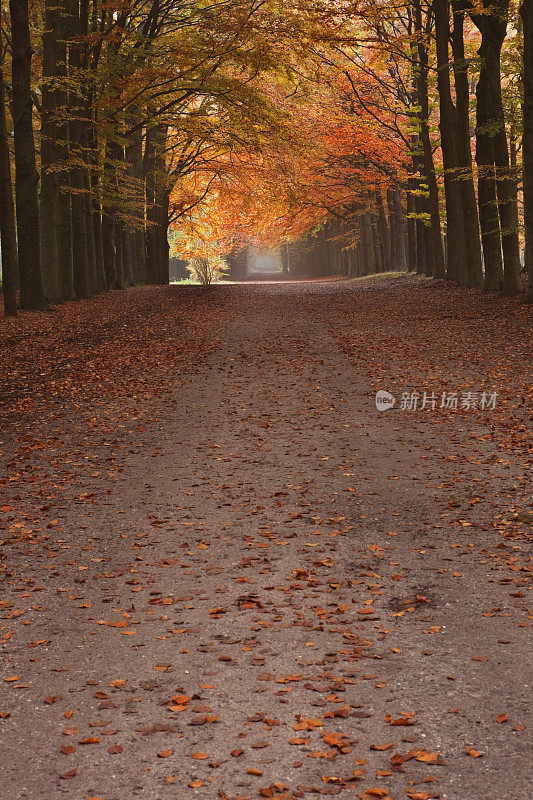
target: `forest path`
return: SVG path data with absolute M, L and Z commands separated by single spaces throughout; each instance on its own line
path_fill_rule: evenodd
M 208 342 L 187 374 L 169 370 L 157 347 L 162 340 L 179 350 L 183 327 L 172 319 L 176 288 L 117 293 L 125 313 L 112 337 L 131 343 L 115 350 L 136 389 L 109 397 L 90 394 L 57 404 L 46 386 L 35 410 L 46 449 L 23 447 L 39 430 L 22 422 L 4 438 L 5 460 L 14 484 L 6 489 L 2 606 L 3 670 L 0 689 L 0 800 L 55 798 L 119 800 L 177 798 L 311 798 L 319 796 L 472 800 L 526 800 L 528 683 L 526 669 L 524 504 L 527 487 L 523 461 L 522 402 L 512 403 L 525 372 L 516 338 L 523 335 L 523 309 L 472 293 L 458 307 L 447 288 L 409 279 L 360 286 L 343 282 L 223 287 L 187 294 L 187 313 L 202 317 L 198 337 L 187 333 L 189 353 Z M 376 390 L 498 391 L 503 403 L 494 410 L 402 410 L 376 411 L 374 397 Z M 154 339 L 146 343 L 130 304 L 142 305 L 139 317 Z M 163 321 L 155 301 L 170 300 Z M 486 344 L 483 362 L 477 358 L 480 336 Z M 39 380 L 31 363 L 27 381 Z

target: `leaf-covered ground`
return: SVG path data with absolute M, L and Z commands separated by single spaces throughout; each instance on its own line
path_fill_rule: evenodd
M 1 572 L 0 799 L 126 800 L 176 798 L 306 798 L 526 800 L 529 695 L 526 675 L 529 505 L 527 472 L 529 356 L 524 305 L 411 277 L 364 283 L 340 281 L 196 288 L 178 287 L 130 290 L 1 323 L 2 428 Z M 373 397 L 379 388 L 397 395 L 395 408 L 378 413 Z M 402 409 L 402 392 L 427 392 L 426 408 Z M 458 392 L 459 409 L 440 409 L 441 394 Z M 498 392 L 495 409 L 479 409 L 482 392 Z M 460 408 L 465 392 L 474 392 L 477 408 Z

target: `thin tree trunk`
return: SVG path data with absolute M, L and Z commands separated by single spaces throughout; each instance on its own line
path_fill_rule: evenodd
M 169 207 L 170 203 L 169 192 L 165 190 L 161 192 L 159 201 L 160 215 L 159 245 L 160 249 L 158 260 L 159 262 L 159 282 L 168 286 L 169 280 L 169 255 L 170 249 L 168 241 L 169 213 Z
M 134 286 L 134 278 L 132 264 L 130 230 L 126 225 L 122 225 L 122 249 L 124 269 L 124 278 L 126 286 Z
M 525 242 L 525 259 L 528 278 L 528 302 L 533 303 L 533 0 L 525 0 L 521 5 L 520 10 L 523 26 L 523 39 L 524 43 L 523 58 L 523 74 L 524 92 L 523 115 L 523 137 L 522 141 L 523 157 L 524 189 L 524 220 Z
M 107 282 L 105 270 L 103 248 L 102 225 L 102 221 L 100 209 L 100 190 L 96 159 L 96 147 L 93 141 L 91 145 L 92 159 L 92 168 L 90 172 L 91 196 L 91 206 L 90 213 L 93 229 L 95 252 L 95 264 L 96 270 L 97 290 L 101 292 L 105 291 L 107 287 Z
M 407 266 L 405 248 L 404 223 L 404 217 L 401 200 L 400 191 L 397 186 L 392 190 L 393 209 L 393 213 L 395 221 L 394 228 L 394 251 L 395 255 L 394 260 L 397 269 L 401 271 L 405 270 Z
M 144 162 L 145 184 L 146 223 L 146 232 L 145 236 L 146 244 L 146 262 L 147 284 L 157 284 L 157 268 L 155 204 L 155 156 L 156 130 L 152 128 L 146 131 Z
M 437 60 L 437 78 L 440 113 L 439 127 L 441 135 L 441 144 L 443 159 L 448 245 L 447 250 L 447 264 L 446 277 L 464 286 L 467 282 L 467 256 L 465 232 L 463 222 L 462 198 L 458 173 L 459 164 L 456 137 L 457 120 L 451 93 L 448 45 L 450 35 L 449 18 L 449 0 L 434 0 L 436 50 Z
M 57 168 L 58 186 L 56 217 L 56 247 L 60 298 L 64 301 L 72 300 L 75 296 L 73 280 L 72 221 L 69 156 L 69 128 L 67 118 L 67 94 L 66 87 L 67 65 L 67 41 L 71 35 L 71 21 L 68 0 L 59 0 L 57 7 L 58 21 L 58 34 L 56 44 L 56 79 L 57 83 L 56 94 L 55 155 Z
M 391 270 L 391 252 L 389 230 L 386 217 L 382 193 L 378 189 L 377 196 L 378 222 L 381 245 L 383 253 L 383 267 L 385 271 Z
M 32 118 L 31 75 L 31 50 L 28 10 L 28 0 L 10 0 L 9 4 L 11 20 L 12 50 L 12 110 L 14 129 L 16 213 L 21 307 L 29 309 L 45 309 L 46 303 L 43 288 L 40 260 L 40 254 L 38 186 Z
M 139 119 L 134 116 L 132 122 L 135 129 L 129 138 L 130 143 L 126 150 L 126 159 L 130 174 L 136 183 L 137 198 L 134 202 L 133 214 L 139 219 L 139 225 L 131 233 L 132 264 L 134 275 L 134 282 L 141 285 L 147 283 L 146 250 L 146 234 L 144 221 L 145 217 L 145 188 L 143 158 L 143 130 L 139 123 Z
M 426 227 L 423 220 L 423 214 L 424 212 L 423 199 L 419 194 L 415 198 L 417 218 L 416 221 L 416 244 L 417 242 L 416 253 L 417 258 L 416 265 L 416 272 L 421 275 L 428 274 L 427 269 L 426 244 L 427 240 Z M 433 274 L 430 271 L 429 275 Z
M 425 213 L 429 214 L 430 236 L 425 236 L 426 266 L 426 274 L 444 278 L 445 269 L 440 220 L 439 193 L 436 178 L 429 129 L 428 53 L 427 46 L 424 40 L 424 34 L 422 22 L 422 6 L 420 0 L 414 2 L 414 16 L 415 28 L 419 35 L 417 48 L 418 52 L 418 59 L 416 79 L 416 90 L 418 102 L 420 109 L 420 139 L 422 150 L 419 168 L 427 188 L 427 198 L 424 203 L 426 207 Z
M 114 215 L 115 227 L 114 233 L 115 239 L 115 247 L 116 277 L 117 288 L 122 289 L 126 286 L 124 267 L 123 248 L 123 226 L 121 221 L 117 215 Z
M 379 233 L 376 216 L 373 212 L 370 216 L 371 224 L 372 238 L 374 253 L 375 271 L 378 273 L 383 271 L 383 263 L 382 252 Z M 338 245 L 342 256 L 342 246 L 340 241 Z
M 17 300 L 16 296 L 18 279 L 17 252 L 15 216 L 11 175 L 11 170 L 6 117 L 6 103 L 3 72 L 0 64 L 0 236 L 2 264 L 2 282 L 4 301 L 4 316 L 17 316 Z
M 100 291 L 99 278 L 97 273 L 96 254 L 96 248 L 94 232 L 93 213 L 93 205 L 91 193 L 91 184 L 90 173 L 88 169 L 83 169 L 84 201 L 84 218 L 86 229 L 88 264 L 89 285 L 92 295 Z
M 470 286 L 482 285 L 483 280 L 481 246 L 477 202 L 474 184 L 470 134 L 470 97 L 468 79 L 468 63 L 465 57 L 464 40 L 464 13 L 461 9 L 462 0 L 453 0 L 453 26 L 452 45 L 456 102 L 456 122 L 457 156 L 460 169 L 458 173 L 461 194 L 463 218 L 466 242 L 467 260 L 465 285 Z
M 44 29 L 42 39 L 43 46 L 41 95 L 42 99 L 41 124 L 41 153 L 40 221 L 41 225 L 40 247 L 44 294 L 49 302 L 57 302 L 60 298 L 58 278 L 58 268 L 56 234 L 57 226 L 57 201 L 59 189 L 58 174 L 56 170 L 56 149 L 55 144 L 57 137 L 55 121 L 56 105 L 56 90 L 54 86 L 56 71 L 56 49 L 58 20 L 57 7 L 54 0 L 45 0 L 44 11 Z
M 413 193 L 416 188 L 416 179 L 410 176 L 408 180 L 407 197 L 407 237 L 408 241 L 407 252 L 407 266 L 409 272 L 416 272 L 417 258 L 417 236 L 416 219 L 412 216 L 416 214 L 416 207 L 415 196 Z M 392 215 L 390 210 L 389 217 L 392 222 Z
M 364 213 L 362 217 L 362 236 L 364 252 L 364 274 L 373 274 L 376 270 L 375 257 L 373 243 L 372 231 L 370 217 L 368 213 Z
M 115 235 L 115 226 L 114 215 L 111 210 L 104 210 L 102 218 L 102 240 L 104 264 L 106 279 L 106 283 L 109 290 L 117 288 L 116 254 Z
M 84 164 L 85 159 L 84 146 L 84 132 L 85 120 L 83 88 L 79 83 L 69 91 L 69 103 L 70 121 L 69 125 L 70 143 L 70 152 L 73 163 L 70 172 L 72 219 L 73 270 L 75 295 L 79 299 L 90 297 L 93 290 L 86 217 L 87 209 L 85 193 Z M 74 72 L 80 71 L 82 61 L 80 52 L 82 45 L 79 41 L 69 45 L 70 63 Z M 79 16 L 74 16 L 74 32 L 80 35 L 81 31 Z

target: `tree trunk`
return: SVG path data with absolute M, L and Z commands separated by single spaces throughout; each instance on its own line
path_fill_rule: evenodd
M 167 134 L 167 125 L 159 125 L 147 132 L 145 151 L 146 173 L 147 239 L 147 269 L 150 283 L 168 282 L 168 265 L 167 240 L 168 212 L 165 214 L 165 207 L 168 197 L 166 190 L 166 183 L 168 179 L 165 168 L 165 157 L 164 153 Z
M 456 107 L 456 124 L 457 156 L 459 167 L 458 174 L 462 203 L 463 223 L 465 234 L 467 259 L 465 283 L 469 287 L 482 285 L 483 279 L 481 247 L 477 201 L 474 184 L 470 134 L 470 96 L 468 80 L 468 63 L 465 58 L 464 41 L 464 11 L 461 10 L 462 0 L 453 0 L 453 27 L 452 44 Z
M 57 226 L 57 201 L 59 189 L 58 174 L 56 170 L 56 149 L 55 144 L 57 137 L 55 122 L 56 104 L 56 90 L 54 86 L 56 71 L 56 50 L 58 18 L 56 4 L 51 0 L 45 0 L 44 9 L 44 29 L 42 39 L 43 46 L 41 95 L 42 99 L 41 124 L 41 168 L 40 211 L 41 233 L 40 242 L 41 264 L 44 292 L 48 302 L 57 302 L 60 298 L 59 290 L 56 234 Z
M 157 262 L 155 204 L 155 166 L 156 130 L 152 128 L 146 131 L 144 162 L 145 184 L 146 223 L 146 262 L 147 284 L 157 284 Z
M 10 0 L 9 4 L 11 20 L 12 50 L 12 111 L 14 130 L 16 211 L 21 307 L 29 309 L 45 309 L 46 303 L 43 288 L 40 259 L 38 184 L 32 118 L 31 75 L 31 50 L 28 11 L 28 0 Z
M 493 89 L 491 101 L 494 115 L 497 116 L 498 122 L 494 139 L 494 148 L 496 172 L 496 186 L 502 238 L 502 246 L 504 266 L 503 284 L 504 292 L 509 295 L 514 295 L 521 291 L 518 225 L 517 183 L 516 178 L 510 167 L 509 155 L 501 88 L 501 70 L 499 57 L 493 72 Z
M 97 291 L 102 292 L 107 289 L 107 282 L 105 269 L 103 249 L 102 220 L 100 206 L 100 189 L 97 154 L 97 148 L 96 137 L 93 124 L 91 126 L 91 140 L 90 144 L 91 158 L 91 169 L 89 175 L 91 194 L 90 218 L 93 229 Z
M 416 273 L 422 275 L 427 274 L 431 275 L 427 268 L 428 267 L 426 251 L 426 244 L 427 240 L 426 227 L 422 217 L 424 210 L 423 199 L 419 194 L 415 198 L 417 218 L 416 219 L 416 254 L 417 258 L 416 265 Z
M 130 230 L 124 223 L 122 226 L 122 250 L 124 270 L 124 278 L 125 286 L 134 286 L 134 278 L 132 264 Z
M 533 0 L 525 0 L 521 5 L 520 10 L 523 26 L 523 40 L 524 44 L 523 57 L 523 77 L 524 91 L 523 114 L 523 136 L 522 140 L 524 185 L 524 220 L 525 242 L 525 261 L 528 277 L 528 302 L 533 303 Z
M 58 187 L 56 217 L 56 247 L 60 298 L 65 301 L 74 299 L 72 239 L 72 221 L 69 160 L 69 128 L 67 118 L 67 94 L 66 87 L 67 65 L 67 41 L 71 35 L 71 21 L 68 0 L 60 0 L 57 5 L 57 16 L 58 31 L 56 43 L 56 61 L 55 68 L 57 85 L 56 90 L 55 158 L 57 167 Z
M 422 11 L 421 3 L 417 0 L 414 4 L 414 16 L 415 28 L 418 34 L 418 59 L 416 79 L 416 91 L 418 103 L 420 107 L 420 141 L 422 149 L 421 158 L 418 165 L 426 187 L 427 197 L 424 203 L 425 211 L 429 216 L 430 236 L 425 235 L 426 245 L 426 274 L 436 277 L 444 277 L 445 269 L 440 220 L 439 195 L 435 172 L 429 129 L 428 59 L 427 46 L 423 38 Z
M 18 279 L 17 251 L 15 217 L 11 173 L 10 157 L 6 117 L 6 103 L 3 72 L 0 64 L 0 236 L 2 264 L 2 282 L 4 301 L 4 310 L 5 316 L 17 316 L 17 300 L 16 295 Z
M 84 167 L 85 156 L 84 147 L 84 128 L 86 124 L 84 108 L 83 88 L 79 82 L 69 92 L 69 115 L 70 154 L 73 161 L 70 172 L 72 223 L 73 273 L 75 294 L 78 299 L 89 298 L 93 291 L 86 216 L 87 212 Z M 81 42 L 70 43 L 69 53 L 71 65 L 74 73 L 80 72 L 82 62 L 80 50 L 82 46 Z M 81 33 L 79 16 L 74 17 L 73 29 L 76 34 Z
M 124 267 L 123 246 L 123 223 L 115 213 L 114 218 L 115 256 L 116 272 L 116 278 L 117 288 L 122 289 L 126 287 Z
M 133 258 L 135 283 L 141 285 L 147 283 L 146 250 L 145 211 L 145 193 L 143 159 L 143 129 L 139 126 L 130 137 L 131 143 L 126 152 L 126 158 L 131 167 L 131 173 L 137 184 L 138 196 L 134 212 L 139 220 L 139 225 L 132 233 L 132 248 L 135 253 Z
M 375 213 L 371 213 L 370 217 L 374 252 L 375 272 L 379 273 L 383 271 L 383 263 L 384 265 L 381 243 L 377 221 Z M 342 259 L 342 242 L 339 240 L 338 245 Z
M 89 283 L 91 295 L 101 291 L 99 277 L 97 272 L 96 253 L 96 245 L 94 232 L 93 211 L 93 205 L 91 193 L 91 183 L 89 169 L 83 169 L 84 201 L 84 218 L 86 229 Z
M 401 271 L 405 270 L 407 266 L 405 250 L 404 221 L 404 216 L 401 202 L 400 189 L 396 186 L 392 192 L 394 224 L 394 258 L 395 268 Z
M 413 215 L 416 214 L 416 205 L 415 198 L 413 191 L 416 187 L 416 179 L 409 176 L 407 194 L 407 238 L 408 242 L 407 249 L 407 267 L 409 272 L 416 272 L 417 258 L 417 251 L 416 220 Z
M 104 264 L 106 279 L 106 283 L 109 290 L 117 288 L 116 254 L 115 235 L 115 225 L 113 212 L 109 210 L 105 210 L 102 217 L 102 240 Z
M 478 52 L 481 58 L 480 75 L 476 92 L 478 100 L 477 111 L 477 138 L 480 148 L 478 166 L 487 177 L 488 185 L 477 189 L 480 200 L 480 223 L 482 218 L 482 197 L 487 206 L 484 211 L 486 233 L 482 236 L 486 266 L 486 289 L 502 288 L 510 295 L 520 290 L 519 274 L 520 270 L 518 243 L 518 216 L 516 198 L 516 185 L 509 169 L 509 159 L 501 93 L 501 69 L 500 62 L 502 45 L 506 35 L 509 0 L 484 0 L 482 4 L 486 12 L 482 14 L 471 12 L 471 18 L 482 34 L 481 46 Z M 485 252 L 485 237 L 489 240 L 489 263 Z M 501 268 L 502 259 L 500 250 L 503 250 L 503 277 Z
M 463 285 L 467 284 L 466 275 L 467 256 L 461 193 L 458 171 L 458 160 L 456 136 L 457 119 L 451 93 L 448 46 L 450 33 L 449 22 L 449 0 L 434 0 L 436 50 L 437 60 L 437 78 L 440 114 L 439 128 L 441 133 L 441 145 L 443 158 L 447 230 L 447 264 L 446 277 Z
M 160 219 L 159 244 L 160 250 L 158 258 L 160 272 L 159 275 L 159 282 L 168 286 L 169 280 L 169 256 L 170 248 L 168 240 L 169 216 L 169 211 L 170 201 L 169 192 L 165 190 L 161 192 L 159 201 L 160 213 Z
M 375 273 L 375 262 L 372 232 L 370 218 L 368 213 L 364 213 L 361 218 L 363 252 L 364 254 L 364 274 L 366 275 Z
M 377 199 L 378 221 L 380 240 L 383 253 L 383 268 L 385 272 L 391 269 L 391 253 L 389 229 L 385 212 L 383 197 L 380 189 L 377 193 Z

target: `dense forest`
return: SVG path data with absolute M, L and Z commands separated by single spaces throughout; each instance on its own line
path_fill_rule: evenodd
M 2 5 L 0 65 L 0 230 L 5 314 L 16 315 L 17 308 L 36 309 L 126 286 L 168 283 L 170 242 L 174 256 L 224 254 L 235 265 L 243 248 L 254 242 L 281 247 L 286 268 L 298 273 L 361 275 L 398 268 L 510 295 L 523 291 L 522 271 L 528 271 L 531 298 L 533 202 L 532 1 L 488 0 L 353 0 L 344 4 L 310 0 L 30 0 L 9 0 L 9 8 Z

